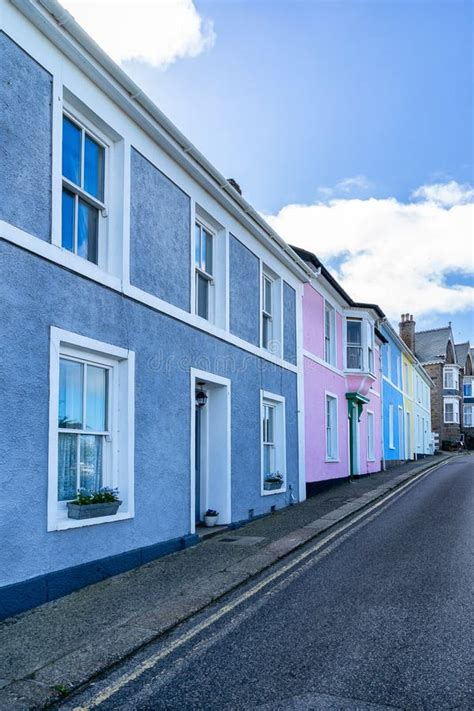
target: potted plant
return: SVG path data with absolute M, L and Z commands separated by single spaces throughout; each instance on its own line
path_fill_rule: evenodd
M 206 527 L 211 527 L 216 525 L 218 518 L 219 514 L 216 510 L 210 509 L 208 509 L 205 513 L 204 519 Z
M 122 502 L 119 498 L 118 489 L 113 489 L 108 487 L 104 487 L 96 490 L 79 489 L 74 500 L 67 503 L 68 517 L 79 520 L 91 518 L 115 515 Z
M 283 475 L 279 472 L 275 472 L 270 474 L 265 477 L 264 482 L 264 490 L 278 490 L 283 487 L 284 479 Z

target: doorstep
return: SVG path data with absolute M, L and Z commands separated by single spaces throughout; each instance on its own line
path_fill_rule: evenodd
M 196 525 L 196 535 L 198 535 L 200 542 L 212 538 L 229 529 L 229 525 L 217 525 L 210 527 L 208 527 L 203 524 Z

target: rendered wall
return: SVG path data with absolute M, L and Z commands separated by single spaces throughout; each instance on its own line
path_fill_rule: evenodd
M 267 513 L 272 505 L 283 506 L 289 502 L 289 493 L 260 496 L 260 388 L 286 396 L 287 437 L 287 481 L 298 496 L 297 376 L 131 300 L 0 240 L 0 380 L 9 386 L 3 393 L 0 414 L 0 456 L 1 462 L 0 539 L 9 543 L 0 548 L 0 586 L 184 535 L 190 530 L 190 415 L 191 409 L 190 366 L 231 378 L 232 520 L 245 520 L 251 507 L 256 515 Z M 49 330 L 52 325 L 136 352 L 135 489 L 135 519 L 65 531 L 47 532 L 48 430 L 49 404 Z
M 131 150 L 131 200 L 130 223 L 130 279 L 132 284 L 168 302 L 185 310 L 190 311 L 190 198 L 160 171 L 134 149 Z
M 51 237 L 51 140 L 52 122 L 51 114 L 52 90 L 52 77 L 4 33 L 0 31 L 0 219 L 28 232 L 48 242 Z
M 284 352 L 284 359 L 296 365 L 297 358 L 296 353 L 296 291 L 284 281 L 283 288 L 283 324 L 284 330 L 283 334 Z
M 258 258 L 238 240 L 231 234 L 229 240 L 230 251 L 229 262 L 229 286 L 230 332 L 255 345 L 259 345 L 260 331 L 260 267 Z

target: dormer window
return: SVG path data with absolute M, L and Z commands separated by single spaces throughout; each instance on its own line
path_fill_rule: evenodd
M 347 319 L 347 369 L 352 370 L 362 370 L 363 368 L 362 326 L 362 319 Z

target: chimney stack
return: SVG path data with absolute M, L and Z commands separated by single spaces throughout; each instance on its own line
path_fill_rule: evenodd
M 409 349 L 415 354 L 415 322 L 412 315 L 407 313 L 401 315 L 401 321 L 399 324 L 399 334 L 401 338 Z

